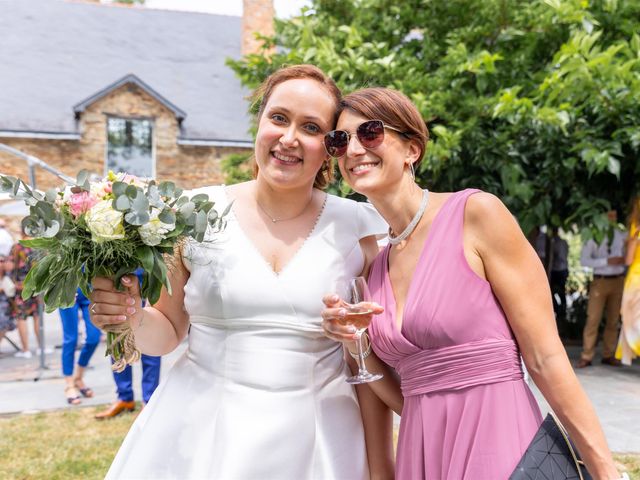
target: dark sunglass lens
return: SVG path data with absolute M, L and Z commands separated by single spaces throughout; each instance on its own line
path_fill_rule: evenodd
M 325 147 L 329 155 L 333 157 L 339 157 L 343 156 L 346 152 L 348 145 L 348 136 L 347 132 L 339 130 L 335 130 L 329 132 L 325 135 L 324 140 Z
M 362 123 L 357 130 L 357 136 L 361 144 L 366 148 L 374 148 L 380 145 L 384 139 L 384 126 L 382 122 L 378 120 L 372 120 Z

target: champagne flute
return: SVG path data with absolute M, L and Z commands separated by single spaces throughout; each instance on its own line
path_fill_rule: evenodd
M 353 325 L 356 329 L 356 345 L 358 353 L 358 358 L 357 358 L 359 370 L 357 375 L 350 377 L 346 379 L 347 383 L 354 384 L 358 384 L 370 382 L 381 379 L 384 375 L 371 373 L 366 369 L 362 341 L 362 336 L 369 325 L 372 317 L 373 311 L 368 305 L 361 305 L 362 302 L 370 301 L 370 295 L 367 283 L 365 277 L 356 277 L 351 279 L 350 284 L 350 289 L 351 303 L 347 303 L 345 307 L 347 311 L 345 321 Z

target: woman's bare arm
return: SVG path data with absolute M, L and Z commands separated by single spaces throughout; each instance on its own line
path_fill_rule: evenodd
M 142 302 L 138 278 L 134 275 L 123 277 L 124 291 L 120 291 L 115 288 L 112 280 L 104 277 L 93 279 L 93 291 L 90 297 L 95 306 L 92 307 L 92 322 L 101 329 L 106 325 L 129 322 L 135 334 L 136 344 L 142 353 L 155 356 L 164 355 L 174 350 L 186 336 L 189 324 L 189 318 L 184 308 L 184 287 L 190 275 L 180 261 L 176 266 L 170 270 L 169 277 L 172 290 L 172 296 L 163 287 L 159 301 L 154 306 L 141 307 Z
M 594 478 L 603 479 L 619 478 L 603 432 L 593 407 L 578 381 L 558 335 L 551 300 L 551 292 L 545 272 L 535 252 L 525 237 L 511 214 L 498 198 L 486 193 L 479 193 L 469 197 L 465 214 L 465 255 L 472 269 L 488 280 L 505 313 L 517 341 L 526 365 L 533 379 L 547 401 L 566 427 Z

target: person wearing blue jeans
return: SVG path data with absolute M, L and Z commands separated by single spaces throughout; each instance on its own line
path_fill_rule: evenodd
M 62 371 L 65 381 L 65 396 L 69 405 L 76 405 L 82 402 L 80 396 L 88 398 L 94 395 L 93 391 L 85 385 L 83 378 L 85 370 L 100 340 L 100 330 L 91 323 L 89 308 L 90 300 L 78 288 L 75 303 L 71 308 L 59 309 L 63 330 L 62 359 Z M 85 325 L 86 338 L 78 359 L 77 367 L 74 375 L 75 352 L 78 339 L 79 312 L 81 312 Z
M 125 411 L 133 411 L 135 407 L 132 369 L 130 364 L 121 372 L 112 372 L 116 385 L 118 399 L 105 410 L 95 415 L 95 419 L 104 419 L 114 417 Z M 161 357 L 141 354 L 142 374 L 142 394 L 143 406 L 148 402 L 159 383 L 160 374 Z M 136 274 L 142 284 L 142 270 L 137 270 Z

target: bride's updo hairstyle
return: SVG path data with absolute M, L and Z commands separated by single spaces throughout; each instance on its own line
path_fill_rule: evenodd
M 258 123 L 271 96 L 276 86 L 289 80 L 300 79 L 309 79 L 317 81 L 322 86 L 323 86 L 335 101 L 335 114 L 333 119 L 331 119 L 331 127 L 333 128 L 337 122 L 338 114 L 338 108 L 342 96 L 340 91 L 335 82 L 320 69 L 315 66 L 307 64 L 303 64 L 280 68 L 269 76 L 265 80 L 255 91 L 252 97 L 254 109 L 251 110 L 257 110 L 256 118 Z M 314 183 L 313 188 L 324 189 L 334 180 L 334 162 L 333 158 L 329 158 L 323 165 L 317 174 Z M 253 173 L 254 179 L 257 175 L 258 167 L 254 157 L 253 166 Z
M 429 137 L 428 129 L 418 109 L 408 97 L 399 91 L 389 88 L 374 87 L 358 90 L 345 96 L 340 102 L 339 113 L 347 109 L 370 120 L 381 120 L 384 124 L 395 128 L 402 132 L 401 137 L 414 140 L 420 149 L 419 159 L 413 164 L 416 165 L 421 161 L 424 155 Z

